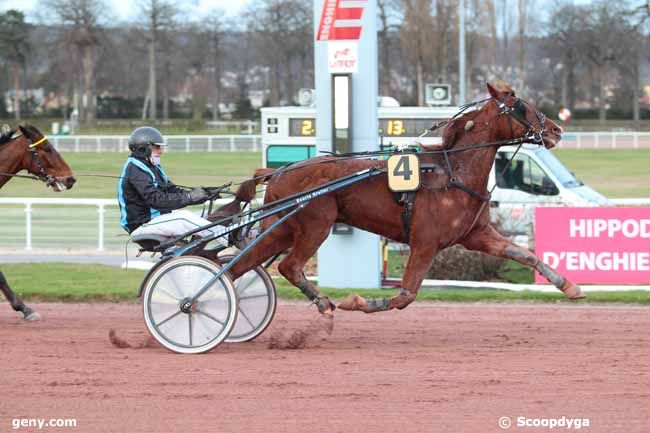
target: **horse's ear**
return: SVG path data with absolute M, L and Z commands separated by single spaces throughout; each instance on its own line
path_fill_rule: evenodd
M 500 91 L 499 91 L 488 82 L 486 84 L 488 91 L 492 97 L 493 98 L 497 100 L 501 100 L 502 99 L 502 95 Z

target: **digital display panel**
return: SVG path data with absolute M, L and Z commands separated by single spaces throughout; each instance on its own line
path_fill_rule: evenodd
M 421 135 L 425 129 L 432 127 L 435 124 L 441 120 L 439 119 L 400 119 L 386 118 L 384 119 L 379 119 L 380 136 L 381 135 L 388 137 L 417 137 Z M 437 135 L 435 132 L 433 136 Z M 435 131 L 438 133 L 441 131 Z
M 289 118 L 289 136 L 296 137 L 310 137 L 315 136 L 315 118 Z
M 380 134 L 386 137 L 418 137 L 426 129 L 441 121 L 441 119 L 414 119 L 392 118 L 378 119 Z M 289 136 L 294 137 L 311 137 L 315 136 L 316 131 L 314 118 L 289 118 Z M 427 136 L 439 136 L 442 130 L 439 130 Z

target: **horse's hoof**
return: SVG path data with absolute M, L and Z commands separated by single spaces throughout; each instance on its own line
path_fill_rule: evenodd
M 580 287 L 572 283 L 567 282 L 562 289 L 562 291 L 568 299 L 575 300 L 586 298 L 586 295 L 582 291 Z
M 365 299 L 360 296 L 355 294 L 351 294 L 338 304 L 338 308 L 349 311 L 362 310 L 367 308 L 367 303 Z
M 35 311 L 31 311 L 31 312 L 25 315 L 24 320 L 27 321 L 40 321 L 41 319 L 41 317 L 39 313 Z

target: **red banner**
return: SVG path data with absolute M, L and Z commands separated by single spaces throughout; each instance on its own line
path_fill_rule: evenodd
M 362 26 L 361 20 L 365 4 L 365 0 L 350 0 L 346 1 L 336 0 L 325 0 L 317 35 L 317 41 L 346 40 L 359 40 L 361 34 Z

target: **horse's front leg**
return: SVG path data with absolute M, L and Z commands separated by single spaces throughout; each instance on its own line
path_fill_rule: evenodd
M 372 298 L 367 300 L 360 296 L 355 294 L 350 295 L 337 306 L 343 310 L 359 310 L 367 313 L 371 313 L 390 310 L 395 308 L 399 309 L 403 309 L 416 299 L 419 289 L 437 251 L 437 247 L 429 245 L 411 246 L 411 250 L 402 281 L 402 287 L 399 294 L 390 298 Z
M 0 289 L 10 303 L 12 307 L 15 311 L 19 311 L 23 313 L 25 320 L 31 321 L 35 321 L 40 320 L 40 315 L 24 304 L 21 298 L 16 295 L 11 289 L 8 284 L 2 272 L 0 272 Z
M 491 225 L 487 225 L 470 233 L 461 243 L 468 249 L 484 252 L 491 255 L 510 259 L 536 270 L 570 299 L 578 299 L 586 297 L 579 287 L 558 273 L 553 269 L 542 261 L 530 251 L 511 242 L 495 230 Z

